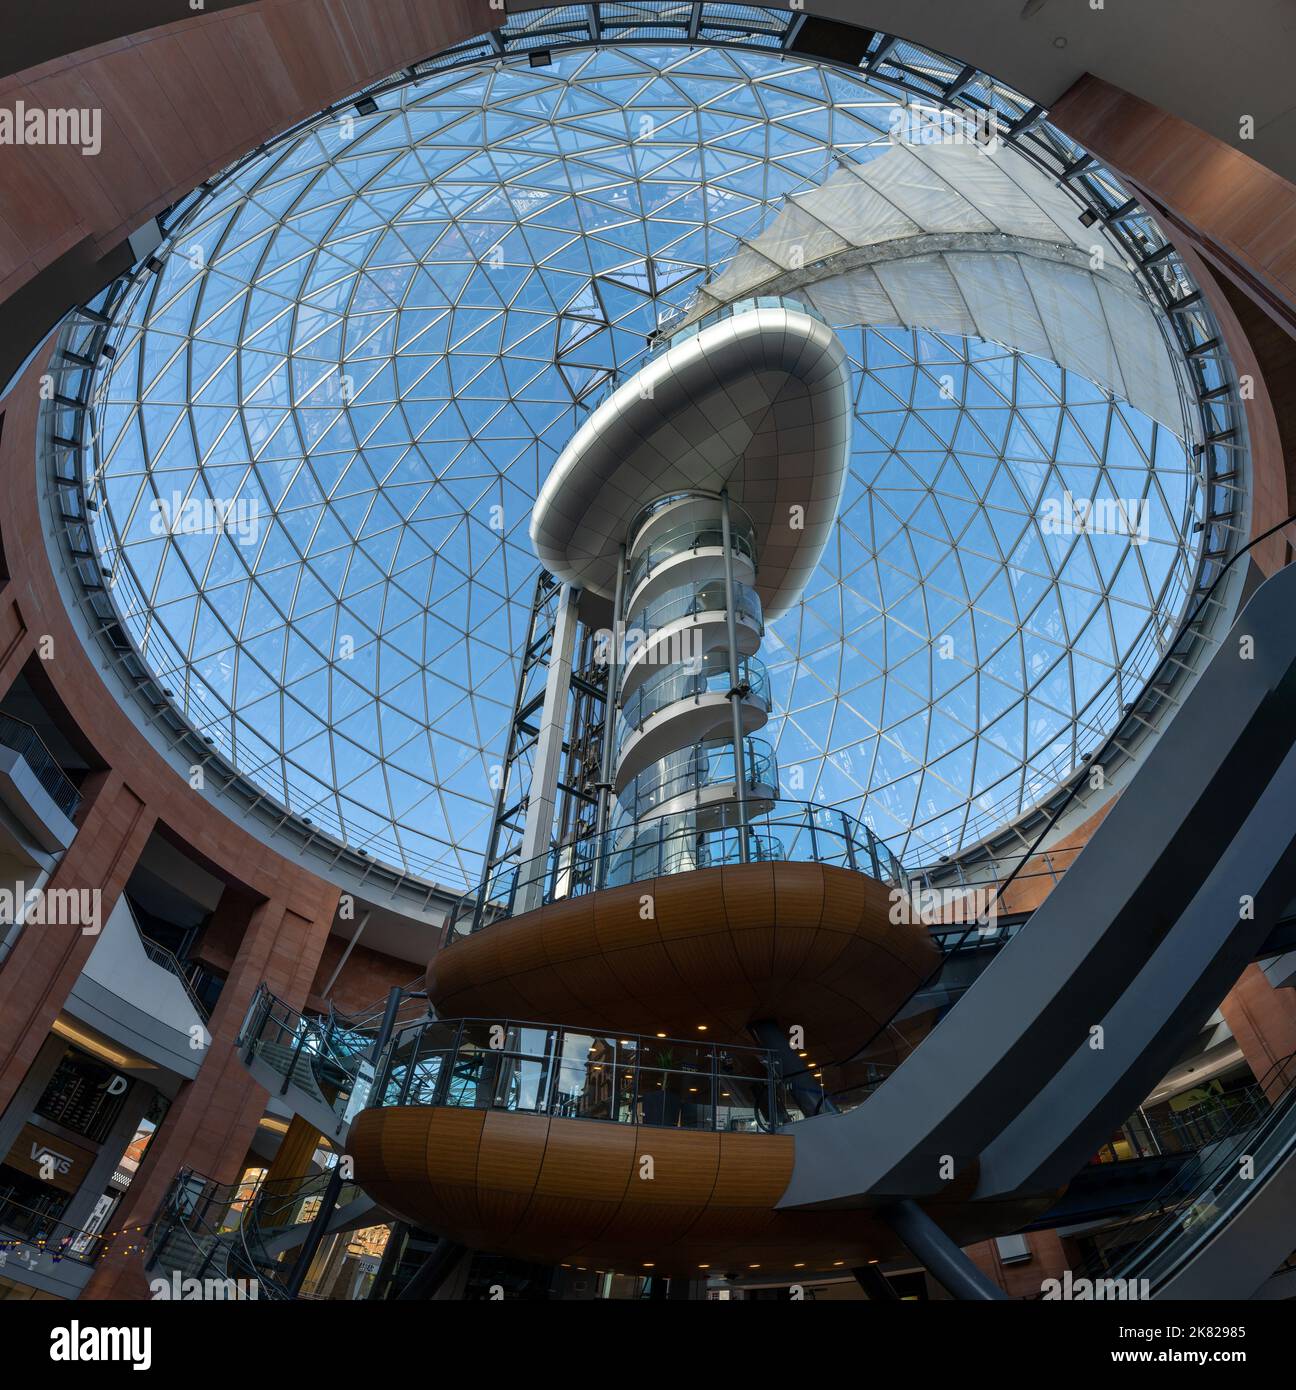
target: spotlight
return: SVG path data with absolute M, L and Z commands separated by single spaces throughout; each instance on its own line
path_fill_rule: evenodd
M 552 65 L 552 55 L 550 50 L 544 49 L 530 51 L 529 58 L 529 65 L 533 68 L 546 67 Z
M 1093 225 L 1098 219 L 1097 215 L 1092 209 L 1087 209 L 1079 215 L 1079 219 L 1082 225 L 1089 227 Z
M 360 115 L 365 116 L 369 116 L 377 112 L 378 108 L 377 102 L 373 97 L 366 96 L 358 99 L 354 104 L 355 111 Z

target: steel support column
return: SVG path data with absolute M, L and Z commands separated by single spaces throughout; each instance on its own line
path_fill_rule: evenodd
M 626 565 L 626 545 L 620 546 L 614 598 L 604 717 L 603 743 L 596 825 L 596 836 L 602 836 L 608 828 L 615 750 L 615 720 L 617 704 L 617 687 L 620 676 L 622 648 L 624 643 L 624 585 Z
M 981 1301 L 1007 1300 L 1007 1294 L 984 1274 L 919 1205 L 911 1199 L 904 1199 L 884 1211 L 885 1219 L 907 1247 L 929 1272 L 954 1298 Z
M 533 766 L 519 858 L 519 879 L 514 911 L 519 914 L 539 907 L 542 901 L 545 869 L 551 842 L 564 743 L 577 624 L 577 592 L 571 584 L 564 584 L 559 598 Z

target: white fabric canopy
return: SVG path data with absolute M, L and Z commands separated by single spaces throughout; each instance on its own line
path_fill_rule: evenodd
M 724 272 L 702 287 L 683 327 L 717 307 L 754 294 L 793 295 L 809 302 L 833 325 L 897 325 L 991 340 L 1047 358 L 1116 394 L 1182 437 L 1186 426 L 1169 352 L 1152 308 L 1122 264 L 1105 265 L 1119 253 L 1098 229 L 1084 226 L 1071 199 L 1023 157 L 969 143 L 897 144 L 870 161 L 844 165 L 816 190 L 793 196 L 764 232 L 740 249 Z

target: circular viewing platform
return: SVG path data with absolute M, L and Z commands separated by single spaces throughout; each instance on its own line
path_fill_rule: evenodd
M 432 1020 L 398 1031 L 382 1060 L 367 1108 L 356 1118 L 348 1138 L 359 1184 L 388 1211 L 468 1245 L 549 1263 L 596 1262 L 636 1273 L 650 1267 L 665 1272 L 833 1269 L 879 1257 L 898 1248 L 893 1235 L 873 1211 L 779 1212 L 794 1161 L 794 1137 L 776 1131 L 802 1114 L 773 1054 L 756 1048 L 483 1018 Z
M 694 869 L 743 863 L 740 843 L 745 828 L 750 861 L 823 864 L 853 870 L 890 887 L 908 891 L 908 876 L 902 862 L 867 825 L 840 809 L 791 800 L 770 799 L 743 815 L 733 800 L 693 806 L 664 815 L 652 815 L 555 849 L 542 859 L 501 869 L 479 888 L 458 900 L 443 933 L 447 943 L 512 917 L 522 889 L 535 884 L 540 888 L 539 903 L 546 904 Z M 677 795 L 708 785 L 709 775 L 683 769 Z M 713 756 L 732 759 L 732 751 L 719 744 Z M 732 778 L 732 765 L 716 774 L 722 783 Z M 760 757 L 748 753 L 748 765 L 761 766 Z
M 564 450 L 539 493 L 531 519 L 531 542 L 542 564 L 557 577 L 608 598 L 614 597 L 621 548 L 643 512 L 673 494 L 725 491 L 749 521 L 758 570 L 756 589 L 766 618 L 775 618 L 794 604 L 817 565 L 831 533 L 848 465 L 852 426 L 851 373 L 844 346 L 822 319 L 792 300 L 756 299 L 731 304 L 655 355 L 597 406 Z

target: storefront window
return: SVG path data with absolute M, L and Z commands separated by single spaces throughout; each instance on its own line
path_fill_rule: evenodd
M 102 1141 L 110 1130 L 120 1111 L 131 1082 L 129 1078 L 74 1047 L 68 1046 L 36 1107 L 37 1113 L 71 1131 L 96 1142 Z

